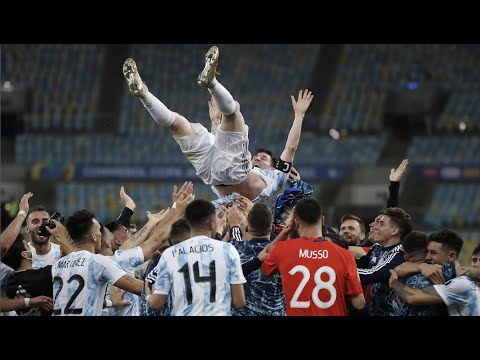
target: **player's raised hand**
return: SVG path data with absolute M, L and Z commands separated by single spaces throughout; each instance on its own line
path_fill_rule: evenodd
M 187 206 L 192 202 L 194 201 L 195 197 L 196 196 L 192 193 L 187 194 L 189 195 L 184 195 L 184 193 L 180 193 L 180 196 L 176 202 L 176 210 L 179 211 L 180 214 L 184 214 Z
M 136 205 L 134 201 L 132 199 L 125 191 L 123 186 L 121 186 L 120 193 L 120 198 L 125 207 L 126 207 L 133 211 L 135 209 Z
M 32 192 L 28 192 L 23 195 L 19 203 L 19 211 L 25 211 L 25 214 L 28 214 L 29 210 L 29 200 L 33 195 L 33 193 Z
M 389 177 L 390 181 L 399 182 L 406 171 L 408 164 L 408 159 L 404 159 L 401 163 L 397 169 L 391 169 L 390 175 Z
M 168 209 L 164 209 L 157 213 L 152 213 L 149 211 L 147 211 L 148 222 L 149 221 L 155 223 L 153 224 L 158 224 L 169 212 L 170 211 L 170 207 L 166 208 Z
M 298 99 L 296 101 L 293 95 L 291 97 L 292 105 L 294 109 L 295 115 L 298 115 L 303 116 L 310 105 L 312 101 L 314 96 L 313 96 L 312 92 L 307 89 L 303 90 L 300 90 L 298 95 Z
M 173 189 L 172 196 L 173 202 L 177 202 L 177 200 L 179 200 L 181 194 L 182 194 L 186 197 L 191 194 L 192 194 L 193 190 L 193 183 L 190 181 L 185 181 L 179 191 L 177 191 L 177 187 L 175 184 Z

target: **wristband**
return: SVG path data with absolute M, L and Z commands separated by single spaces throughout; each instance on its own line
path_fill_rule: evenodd
M 17 215 L 17 216 L 20 215 L 24 216 L 26 219 L 27 214 L 25 210 L 20 210 Z
M 30 306 L 30 298 L 24 298 L 24 303 L 27 308 L 31 307 Z

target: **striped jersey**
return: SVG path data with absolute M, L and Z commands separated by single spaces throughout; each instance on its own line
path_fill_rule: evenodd
M 126 274 L 118 265 L 108 257 L 98 254 L 94 254 L 85 250 L 81 250 L 69 254 L 56 261 L 52 268 L 54 303 L 54 308 L 53 315 L 78 316 L 101 316 L 103 305 L 107 283 L 113 284 Z
M 202 315 L 210 316 L 217 315 L 229 315 L 232 299 L 230 286 L 236 284 L 242 284 L 246 282 L 241 266 L 240 257 L 237 250 L 230 244 L 204 236 L 196 236 L 169 248 L 164 251 L 158 263 L 158 273 L 154 288 L 154 294 L 160 294 L 167 295 L 171 292 L 173 302 L 172 315 L 182 316 L 189 315 L 197 316 Z
M 480 316 L 480 288 L 472 279 L 466 276 L 459 276 L 447 282 L 443 285 L 434 285 L 435 289 L 447 306 L 450 316 Z
M 265 183 L 266 187 L 262 191 L 256 198 L 251 201 L 254 203 L 264 203 L 269 206 L 273 204 L 277 196 L 284 187 L 290 174 L 276 169 L 267 169 L 263 170 L 257 167 L 256 167 L 251 170 L 259 175 Z M 222 205 L 227 205 L 227 204 L 235 201 L 241 195 L 235 192 L 228 195 L 221 195 L 213 185 L 212 189 L 219 198 L 213 201 L 212 202 L 217 210 Z
M 112 260 L 118 264 L 122 270 L 133 277 L 135 273 L 136 268 L 140 266 L 144 263 L 144 256 L 142 248 L 138 246 L 127 250 L 116 250 L 113 256 Z M 129 301 L 131 304 L 117 308 L 114 308 L 110 314 L 116 316 L 139 316 L 140 312 L 138 300 L 139 296 L 135 294 L 129 292 L 125 292 L 123 299 Z

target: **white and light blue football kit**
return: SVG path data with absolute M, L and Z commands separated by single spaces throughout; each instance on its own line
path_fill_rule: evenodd
M 196 236 L 169 248 L 164 251 L 158 263 L 158 274 L 154 287 L 154 294 L 160 294 L 167 295 L 171 292 L 173 303 L 172 315 L 182 316 L 189 315 L 198 316 L 229 315 L 231 306 L 231 285 L 245 283 L 246 281 L 242 271 L 239 253 L 231 244 L 209 238 L 205 236 Z
M 144 263 L 144 254 L 142 248 L 138 246 L 127 250 L 116 250 L 113 256 L 112 260 L 116 262 L 125 272 L 133 277 L 135 273 L 136 269 Z M 123 297 L 123 299 L 129 301 L 131 304 L 117 308 L 114 308 L 110 314 L 116 316 L 140 316 L 139 300 L 139 296 L 130 292 L 126 292 Z
M 267 186 L 262 191 L 256 198 L 251 201 L 254 203 L 263 203 L 270 207 L 276 199 L 277 195 L 282 191 L 289 177 L 289 172 L 286 173 L 277 169 L 267 169 L 263 170 L 256 167 L 251 170 L 260 176 Z M 235 201 L 241 195 L 235 192 L 228 195 L 223 195 L 219 193 L 215 186 L 212 186 L 212 189 L 219 198 L 211 202 L 215 205 L 217 211 L 221 205 L 227 205 L 227 204 Z
M 29 243 L 32 253 L 32 265 L 33 269 L 38 269 L 49 265 L 53 265 L 61 256 L 61 249 L 60 245 L 52 243 L 50 250 L 47 254 L 43 255 L 38 255 L 35 248 Z
M 447 305 L 450 316 L 480 316 L 480 288 L 473 280 L 466 276 L 459 276 L 447 282 L 443 285 L 433 285 L 435 289 L 446 305 Z
M 94 254 L 84 250 L 71 253 L 56 261 L 52 268 L 54 303 L 54 308 L 53 315 L 74 316 L 101 316 L 103 305 L 107 283 L 113 284 L 127 274 L 114 261 L 107 257 L 99 254 Z

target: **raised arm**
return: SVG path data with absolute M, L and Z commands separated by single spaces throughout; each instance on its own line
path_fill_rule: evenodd
M 404 159 L 401 163 L 397 169 L 392 168 L 390 174 L 389 178 L 390 182 L 389 189 L 389 196 L 387 200 L 387 208 L 392 207 L 397 207 L 399 203 L 399 193 L 400 181 L 402 177 L 406 171 L 408 164 L 408 159 Z
M 124 205 L 124 209 L 120 215 L 117 219 L 118 222 L 124 226 L 128 228 L 129 224 L 130 224 L 130 220 L 136 207 L 135 203 L 132 199 L 125 191 L 123 186 L 121 186 L 120 193 L 119 192 L 120 198 L 121 200 Z
M 179 199 L 177 199 L 175 208 L 170 209 L 169 213 L 157 224 L 144 243 L 140 245 L 144 254 L 145 260 L 146 261 L 152 258 L 158 249 L 168 241 L 169 236 L 171 229 L 173 223 L 184 216 L 187 205 L 193 201 L 194 195 L 190 194 L 186 197 L 182 194 Z
M 19 211 L 17 215 L 7 227 L 0 236 L 0 252 L 1 258 L 6 253 L 17 237 L 20 232 L 23 223 L 28 213 L 29 209 L 29 199 L 33 196 L 33 192 L 28 192 L 23 195 L 19 203 Z
M 152 231 L 157 225 L 169 212 L 170 208 L 166 208 L 168 209 L 163 210 L 158 213 L 154 214 L 147 212 L 148 220 L 146 224 L 138 231 L 134 234 L 126 239 L 120 247 L 120 250 L 127 250 L 134 247 L 138 246 L 145 242 Z
M 285 148 L 280 156 L 280 160 L 291 163 L 293 162 L 295 153 L 298 147 L 299 142 L 300 138 L 303 121 L 305 113 L 310 105 L 313 98 L 312 92 L 307 89 L 305 90 L 300 90 L 298 96 L 298 100 L 295 100 L 294 96 L 291 96 L 292 105 L 295 113 L 295 117 L 286 142 Z

